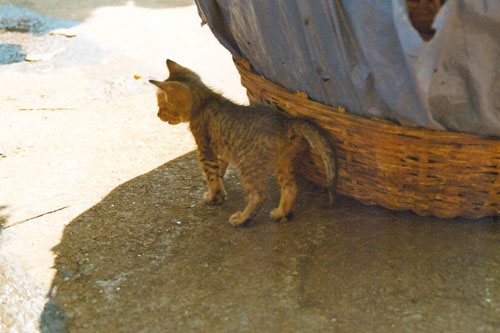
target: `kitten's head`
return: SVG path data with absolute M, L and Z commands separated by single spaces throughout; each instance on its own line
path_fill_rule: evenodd
M 190 83 L 201 80 L 196 73 L 184 67 L 169 59 L 168 58 L 166 63 L 170 74 L 167 80 L 163 81 L 150 80 L 150 82 L 158 87 L 157 96 L 158 108 L 159 106 L 158 116 L 161 120 L 173 125 L 183 122 L 189 122 L 191 119 L 191 115 L 193 107 L 193 95 L 190 87 Z

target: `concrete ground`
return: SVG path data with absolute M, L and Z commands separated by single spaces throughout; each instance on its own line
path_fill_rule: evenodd
M 291 223 L 272 224 L 266 214 L 277 202 L 279 193 L 273 179 L 268 183 L 274 199 L 249 227 L 235 229 L 227 221 L 230 214 L 244 205 L 244 197 L 234 171 L 224 178 L 230 198 L 220 207 L 206 207 L 201 201 L 205 189 L 196 159 L 195 146 L 186 126 L 170 126 L 157 120 L 154 90 L 147 81 L 151 78 L 161 79 L 166 76 L 165 59 L 169 57 L 199 72 L 206 82 L 238 102 L 247 101 L 229 54 L 201 24 L 192 1 L 118 0 L 90 0 L 0 1 L 0 332 L 230 331 L 479 332 L 500 332 L 500 224 L 495 217 L 478 220 L 422 218 L 410 213 L 366 206 L 342 196 L 332 208 L 325 192 L 303 181 L 297 211 Z

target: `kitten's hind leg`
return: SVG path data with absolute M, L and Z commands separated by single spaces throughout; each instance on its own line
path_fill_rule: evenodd
M 264 203 L 269 197 L 269 195 L 266 188 L 265 183 L 260 181 L 266 177 L 242 177 L 242 182 L 245 189 L 248 194 L 248 203 L 243 211 L 239 211 L 235 213 L 231 216 L 229 220 L 231 224 L 235 226 L 239 226 L 244 224 L 255 217 L 259 213 L 262 208 Z
M 271 211 L 270 216 L 273 220 L 281 222 L 286 222 L 291 214 L 292 209 L 297 195 L 298 189 L 293 171 L 293 161 L 290 154 L 283 154 L 277 162 L 276 169 L 276 175 L 281 187 L 281 197 L 279 205 L 277 208 Z

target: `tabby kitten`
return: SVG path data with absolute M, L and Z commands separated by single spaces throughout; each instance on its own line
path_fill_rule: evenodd
M 329 187 L 330 200 L 333 201 L 337 175 L 335 152 L 327 138 L 319 128 L 306 120 L 292 118 L 263 105 L 244 106 L 236 104 L 213 91 L 205 85 L 197 74 L 171 60 L 166 61 L 170 76 L 165 82 L 149 80 L 158 87 L 157 98 L 159 108 L 158 118 L 172 125 L 187 121 L 198 147 L 199 159 L 207 184 L 208 189 L 203 200 L 208 204 L 221 204 L 226 195 L 222 180 L 229 162 L 239 170 L 242 184 L 248 196 L 248 204 L 244 210 L 234 213 L 230 218 L 230 222 L 236 226 L 244 224 L 256 216 L 269 196 L 266 187 L 266 179 L 269 172 L 274 167 L 281 189 L 281 199 L 278 207 L 269 213 L 273 220 L 286 221 L 290 215 L 298 191 L 294 174 L 294 161 L 307 146 L 304 139 L 321 154 L 326 170 Z

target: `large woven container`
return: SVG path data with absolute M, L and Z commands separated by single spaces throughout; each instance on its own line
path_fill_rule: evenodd
M 258 75 L 252 73 L 250 63 L 243 59 L 235 59 L 235 63 L 241 76 L 242 84 L 246 87 L 250 100 L 276 106 L 294 116 L 308 118 L 326 130 L 330 135 L 338 155 L 339 179 L 337 192 L 356 199 L 366 204 L 377 204 L 393 210 L 411 210 L 419 215 L 449 218 L 458 216 L 473 218 L 500 214 L 500 140 L 467 134 L 400 126 L 390 122 L 378 119 L 368 119 L 348 113 L 342 108 L 335 108 L 309 100 L 304 92 L 292 93 Z M 299 162 L 298 171 L 317 184 L 326 185 L 323 165 L 318 155 L 311 151 Z

